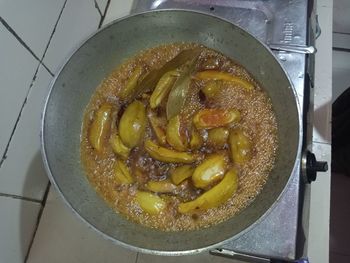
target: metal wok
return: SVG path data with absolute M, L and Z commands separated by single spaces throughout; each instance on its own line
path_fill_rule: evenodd
M 194 254 L 217 246 L 225 240 L 236 238 L 259 222 L 273 207 L 287 186 L 291 174 L 300 160 L 300 151 L 302 134 L 300 112 L 294 88 L 282 67 L 269 49 L 246 31 L 226 21 L 216 17 L 196 12 L 180 10 L 163 10 L 139 14 L 120 19 L 106 26 L 91 37 L 76 50 L 61 69 L 52 84 L 43 113 L 41 136 L 43 159 L 51 181 L 68 205 L 80 218 L 106 237 L 117 243 L 140 252 L 168 255 Z M 270 97 L 277 117 L 279 145 L 275 167 L 262 191 L 252 203 L 237 215 L 224 222 L 211 227 L 194 231 L 178 232 L 165 232 L 145 227 L 127 220 L 122 216 L 114 212 L 98 195 L 88 181 L 80 162 L 80 136 L 83 112 L 97 86 L 109 73 L 114 68 L 125 59 L 144 49 L 166 43 L 179 41 L 197 42 L 219 51 L 238 62 L 248 70 L 264 88 Z

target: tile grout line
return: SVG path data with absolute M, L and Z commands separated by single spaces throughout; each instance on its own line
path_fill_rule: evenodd
M 103 15 L 102 14 L 98 27 L 99 30 L 101 28 L 107 13 L 111 0 L 108 0 L 106 4 L 106 5 Z
M 39 225 L 47 199 L 51 184 L 49 182 L 46 189 L 43 199 L 41 203 L 41 208 L 38 214 L 37 220 L 34 232 L 25 257 L 24 262 L 27 262 L 30 253 Z M 41 63 L 45 57 L 46 54 L 49 47 L 58 24 L 61 18 L 63 12 L 66 6 L 67 0 L 65 0 L 58 17 L 53 30 L 51 33 L 49 40 L 47 44 L 43 55 L 41 59 Z M 11 137 L 9 142 L 8 144 L 9 146 L 12 137 Z M 54 76 L 50 71 L 48 72 L 53 76 Z M 2 162 L 0 163 L 0 169 L 1 167 Z M 37 69 L 37 71 L 38 71 L 40 64 Z M 30 89 L 28 93 L 27 95 L 29 95 Z M 8 148 L 7 146 L 6 150 L 7 152 Z M 21 112 L 23 109 L 22 107 Z
M 31 89 L 35 82 L 40 65 L 40 62 L 39 65 L 37 67 L 33 77 L 27 93 L 23 103 L 22 104 L 19 114 L 17 117 L 14 127 L 11 132 L 9 140 L 5 148 L 4 154 L 3 155 L 0 161 L 0 169 L 7 157 L 7 153 L 11 142 L 14 135 L 15 131 L 17 127 L 21 116 L 25 105 L 26 105 L 29 93 Z
M 26 104 L 31 90 L 35 82 L 41 63 L 45 56 L 52 39 L 59 21 L 62 15 L 62 14 L 67 2 L 67 0 L 65 0 L 65 1 L 59 15 L 49 39 L 48 43 L 47 44 L 43 55 L 41 60 L 39 62 L 30 85 L 23 103 L 22 104 L 19 114 L 17 118 L 13 129 L 10 136 L 9 140 L 7 144 L 3 155 L 0 161 L 0 168 L 1 168 L 5 160 L 6 160 L 9 147 L 12 141 L 12 139 L 17 127 L 24 108 Z M 51 73 L 52 72 L 47 69 L 49 73 L 53 76 L 55 76 Z
M 16 195 L 3 193 L 0 193 L 0 197 L 7 197 L 11 198 L 16 199 L 27 201 L 38 203 L 41 203 L 41 201 L 33 198 L 30 198 Z
M 49 40 L 46 46 L 42 57 L 40 61 L 42 63 L 44 59 L 47 52 L 49 46 L 52 40 L 54 34 L 56 30 L 58 24 L 61 18 L 63 12 L 65 8 L 67 1 L 68 0 L 65 0 L 55 24 L 52 32 L 51 33 Z M 54 75 L 50 70 L 49 72 L 53 77 Z
M 30 48 L 21 38 L 15 31 L 13 28 L 11 28 L 9 24 L 0 16 L 0 21 L 3 25 L 20 43 L 34 58 L 42 64 L 49 73 L 53 76 L 52 72 L 49 70 L 47 66 L 43 63 L 42 62 L 39 58 Z
M 97 2 L 97 0 L 94 0 L 94 5 L 98 12 L 101 18 L 102 18 L 103 15 L 99 6 Z
M 42 201 L 41 202 L 41 207 L 38 214 L 34 231 L 32 235 L 32 237 L 27 250 L 26 257 L 25 255 L 24 263 L 26 263 L 28 259 L 32 246 L 34 242 L 35 237 L 37 232 L 42 215 L 45 207 L 48 196 L 48 195 L 50 188 L 51 185 L 50 182 L 49 182 L 45 191 L 45 193 Z

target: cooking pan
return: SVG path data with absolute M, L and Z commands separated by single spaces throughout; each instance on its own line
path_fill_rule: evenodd
M 162 11 L 152 11 L 123 18 L 108 25 L 84 42 L 70 57 L 55 77 L 44 108 L 41 133 L 43 159 L 49 176 L 52 183 L 71 209 L 84 221 L 98 232 L 117 243 L 140 252 L 168 255 L 194 254 L 217 246 L 226 240 L 236 238 L 253 227 L 272 209 L 287 186 L 291 173 L 295 170 L 300 159 L 300 152 L 302 134 L 300 112 L 295 91 L 286 73 L 272 53 L 264 44 L 239 27 L 219 18 L 198 12 L 179 10 L 164 10 Z M 167 43 L 181 41 L 196 42 L 219 51 L 238 62 L 250 72 L 270 96 L 277 119 L 279 144 L 275 166 L 270 175 L 262 191 L 252 203 L 238 214 L 224 222 L 210 227 L 194 231 L 166 232 L 145 227 L 127 220 L 119 214 L 115 213 L 95 191 L 86 178 L 80 159 L 80 136 L 83 112 L 97 86 L 112 70 L 124 60 L 144 49 Z

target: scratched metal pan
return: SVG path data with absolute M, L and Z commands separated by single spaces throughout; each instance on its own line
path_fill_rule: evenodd
M 70 208 L 85 222 L 98 232 L 116 243 L 140 252 L 167 255 L 176 255 L 193 254 L 216 247 L 225 241 L 236 238 L 250 229 L 269 213 L 285 190 L 292 172 L 297 168 L 297 164 L 300 160 L 300 148 L 302 135 L 300 114 L 295 91 L 286 73 L 268 48 L 251 35 L 239 27 L 219 18 L 202 13 L 180 10 L 164 10 L 162 11 L 153 11 L 122 18 L 108 25 L 84 42 L 70 57 L 57 75 L 52 84 L 43 113 L 41 136 L 43 159 L 51 182 Z M 224 222 L 211 227 L 194 231 L 174 232 L 165 232 L 145 227 L 127 220 L 122 216 L 114 212 L 96 193 L 86 178 L 80 160 L 80 151 L 79 147 L 81 127 L 84 109 L 99 83 L 118 65 L 125 59 L 144 49 L 176 41 L 196 42 L 219 51 L 243 65 L 262 85 L 270 97 L 277 117 L 279 145 L 276 163 L 263 190 L 249 206 L 238 214 Z

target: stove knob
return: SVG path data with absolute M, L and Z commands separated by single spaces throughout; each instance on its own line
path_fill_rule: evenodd
M 317 172 L 325 172 L 328 170 L 328 166 L 327 162 L 321 161 L 317 161 L 315 155 L 309 151 L 305 151 L 303 155 L 302 162 L 302 172 L 303 178 L 306 183 L 310 183 L 316 180 L 317 174 Z

